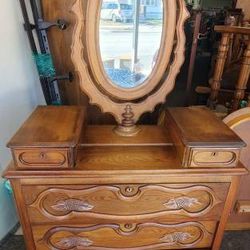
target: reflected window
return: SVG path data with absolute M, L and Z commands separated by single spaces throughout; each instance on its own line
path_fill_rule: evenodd
M 103 66 L 107 75 L 114 84 L 120 87 L 127 88 L 133 88 L 138 86 L 143 83 L 150 74 L 156 62 L 161 41 L 163 22 L 163 7 L 162 0 L 150 1 L 131 0 L 125 1 L 103 1 L 100 16 L 100 26 L 99 35 L 100 49 Z M 144 3 L 150 2 L 149 3 L 150 6 L 145 6 Z M 159 3 L 157 6 L 155 2 Z M 150 5 L 153 2 L 153 6 Z

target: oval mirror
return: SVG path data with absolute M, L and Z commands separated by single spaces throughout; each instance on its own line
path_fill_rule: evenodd
M 161 42 L 163 26 L 163 0 L 103 0 L 100 12 L 99 35 L 99 42 L 102 64 L 105 72 L 112 84 L 118 87 L 128 89 L 134 88 L 140 86 L 150 75 L 156 63 Z

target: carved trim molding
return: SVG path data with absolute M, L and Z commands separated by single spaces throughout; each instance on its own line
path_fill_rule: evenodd
M 21 164 L 28 166 L 38 166 L 43 165 L 58 166 L 62 166 L 67 160 L 65 153 L 57 151 L 46 151 L 42 152 L 29 150 L 26 149 L 25 151 L 17 154 L 17 157 Z M 33 159 L 29 161 L 25 159 L 25 158 L 27 154 L 29 159 L 30 157 L 31 159 L 30 154 L 35 154 L 35 157 L 31 158 Z M 51 154 L 57 155 L 57 157 L 53 160 L 50 159 L 49 156 Z
M 77 199 L 67 199 L 65 200 L 59 201 L 54 205 L 52 207 L 54 210 L 62 212 L 73 212 L 71 211 L 82 212 L 91 210 L 95 207 L 84 201 Z
M 85 237 L 83 238 L 84 237 L 75 236 L 71 236 L 73 237 L 64 238 L 60 239 L 56 244 L 56 247 L 59 247 L 59 249 L 78 249 L 80 247 L 87 247 L 92 245 L 93 243 L 92 241 Z
M 103 224 L 83 227 L 55 227 L 47 231 L 41 241 L 44 244 L 50 249 L 62 249 L 66 250 L 75 249 L 93 249 L 101 249 L 106 250 L 114 249 L 114 246 L 108 246 L 115 238 L 116 245 L 121 239 L 121 245 L 118 249 L 144 250 L 151 249 L 157 249 L 160 247 L 183 247 L 187 248 L 196 246 L 205 239 L 208 243 L 212 241 L 213 235 L 215 228 L 211 229 L 213 232 L 209 232 L 203 224 L 198 222 L 185 222 L 187 223 L 171 224 L 147 223 L 138 224 L 129 232 L 123 232 L 121 225 L 117 224 Z M 154 234 L 151 238 L 151 243 L 146 239 L 147 243 L 137 240 L 149 230 Z M 133 239 L 134 246 L 126 246 L 123 239 L 120 237 L 131 237 L 128 239 Z M 107 236 L 104 241 L 96 236 L 101 232 L 106 232 Z
M 208 213 L 218 204 L 222 202 L 221 201 L 210 187 L 200 185 L 183 187 L 181 188 L 172 188 L 160 185 L 153 185 L 129 186 L 125 185 L 117 186 L 112 186 L 107 185 L 103 186 L 96 186 L 84 189 L 50 188 L 40 193 L 34 202 L 30 206 L 35 208 L 46 217 L 54 220 L 71 219 L 77 216 L 84 216 L 107 219 L 121 219 L 130 217 L 132 220 L 135 216 L 141 219 L 148 218 L 152 218 L 165 215 L 178 215 L 190 217 L 198 217 Z M 122 207 L 130 207 L 129 204 L 144 201 L 152 192 L 159 197 L 155 203 L 155 207 L 153 207 L 148 210 L 134 208 L 128 212 L 117 210 L 107 209 L 112 201 L 119 202 Z M 93 203 L 95 199 L 100 199 L 97 197 L 109 197 L 109 199 L 103 199 L 102 205 L 98 206 Z M 92 204 L 87 200 L 89 199 L 93 200 Z
M 96 31 L 88 26 L 93 22 L 88 22 L 90 15 L 95 19 L 98 17 L 97 3 L 89 0 L 87 7 L 87 11 L 94 6 L 94 10 L 97 15 L 90 13 L 86 16 L 81 0 L 76 0 L 72 8 L 76 21 L 73 33 L 73 38 L 71 47 L 72 51 L 71 56 L 76 71 L 79 77 L 81 89 L 86 93 L 89 98 L 90 103 L 96 105 L 104 112 L 111 113 L 115 118 L 118 124 L 122 124 L 124 109 L 129 104 L 134 114 L 133 120 L 136 123 L 142 114 L 149 111 L 152 112 L 157 104 L 163 103 L 167 94 L 173 89 L 176 77 L 180 70 L 180 68 L 184 61 L 185 42 L 184 23 L 189 16 L 184 0 L 163 0 L 168 15 L 175 12 L 175 14 L 167 24 L 166 32 L 175 28 L 176 45 L 174 51 L 174 58 L 171 65 L 169 67 L 168 73 L 165 79 L 161 79 L 164 74 L 155 75 L 152 77 L 160 78 L 156 81 L 152 78 L 152 83 L 156 82 L 159 85 L 160 80 L 162 80 L 162 84 L 155 89 L 157 89 L 152 95 L 147 88 L 144 92 L 145 99 L 136 103 L 129 99 L 123 103 L 113 101 L 112 94 L 114 91 L 104 93 L 101 89 L 104 83 L 108 85 L 106 82 L 99 82 L 94 71 L 93 73 L 93 67 L 99 68 L 97 64 L 89 68 L 87 62 L 83 55 L 88 56 L 88 61 L 93 62 L 93 51 L 88 51 L 94 45 L 87 39 L 94 36 Z M 170 47 L 165 49 L 168 53 L 173 50 L 165 38 L 160 45 L 166 44 Z M 160 66 L 165 60 L 168 61 L 168 57 L 163 58 L 158 63 Z M 133 93 L 132 89 L 128 95 L 124 90 L 124 96 L 133 96 Z M 134 98 L 139 98 L 136 94 Z M 172 43 L 174 42 L 172 38 Z
M 191 208 L 196 205 L 201 205 L 197 198 L 192 198 L 184 196 L 183 197 L 173 198 L 171 199 L 167 202 L 164 205 L 169 209 L 177 210 L 178 209 L 184 209 Z
M 190 233 L 184 232 L 176 232 L 168 234 L 167 234 L 162 237 L 161 240 L 162 241 L 170 245 L 176 245 L 183 244 L 183 242 L 184 242 L 193 238 L 193 237 Z

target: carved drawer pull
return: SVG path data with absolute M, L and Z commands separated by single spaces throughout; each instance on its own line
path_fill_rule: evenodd
M 85 201 L 80 200 L 76 199 L 69 199 L 65 200 L 59 201 L 54 205 L 53 204 L 52 208 L 57 211 L 64 212 L 69 212 L 73 211 L 80 212 L 92 210 L 94 207 L 94 206 Z
M 189 233 L 185 232 L 173 232 L 175 233 L 167 234 L 160 239 L 162 241 L 165 243 L 168 243 L 170 245 L 183 244 L 185 241 L 190 240 L 194 237 Z
M 168 209 L 180 209 L 191 208 L 196 205 L 201 205 L 197 198 L 192 198 L 184 196 L 182 197 L 174 198 L 169 200 L 169 201 L 164 204 Z
M 72 249 L 74 248 L 78 249 L 78 247 L 87 247 L 92 245 L 93 243 L 92 241 L 87 238 L 84 237 L 72 236 L 73 237 L 63 238 L 58 242 L 56 244 L 59 248 L 66 249 Z

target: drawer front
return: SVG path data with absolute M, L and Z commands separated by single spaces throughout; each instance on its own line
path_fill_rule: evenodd
M 70 149 L 48 149 L 39 148 L 35 149 L 14 149 L 13 152 L 15 160 L 17 167 L 24 169 L 45 168 L 65 168 L 72 167 L 73 159 L 73 154 L 72 154 Z
M 108 220 L 127 219 L 151 219 L 165 216 L 170 220 L 188 218 L 194 219 L 200 217 L 206 217 L 206 219 L 217 220 L 222 212 L 229 185 L 221 183 L 192 185 L 190 184 L 177 185 L 173 184 L 165 185 L 111 185 L 89 186 L 66 186 L 62 187 L 52 186 L 23 186 L 23 191 L 31 222 L 68 221 L 74 221 L 74 223 L 79 223 L 79 218 L 88 217 L 92 219 L 104 219 Z
M 216 222 L 185 222 L 187 223 L 171 224 L 145 223 L 139 224 L 102 224 L 91 226 L 56 226 L 52 227 L 39 225 L 40 226 L 34 226 L 32 229 L 37 250 L 48 249 L 68 250 L 75 249 L 109 250 L 114 249 L 119 249 L 144 250 L 148 249 L 152 250 L 157 249 L 178 249 L 211 247 L 217 224 Z
M 237 165 L 239 158 L 239 149 L 222 149 L 206 148 L 204 149 L 192 149 L 190 154 L 190 158 L 188 162 L 188 166 L 193 167 L 203 167 L 201 166 L 208 167 L 234 167 Z

